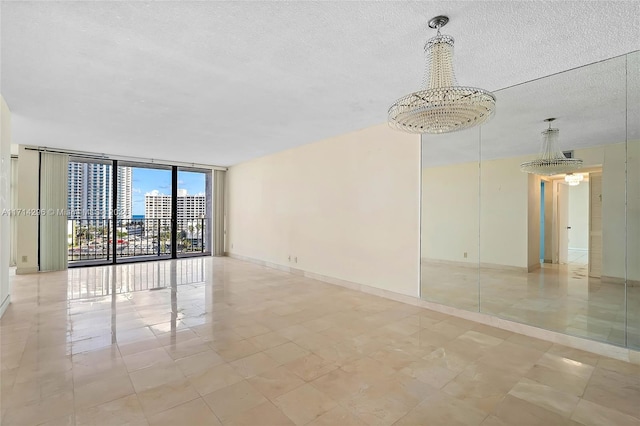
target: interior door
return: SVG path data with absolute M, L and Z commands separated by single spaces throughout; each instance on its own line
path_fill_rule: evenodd
M 570 228 L 568 222 L 568 209 L 569 195 L 568 186 L 562 182 L 557 185 L 558 231 L 558 262 L 562 264 L 568 263 L 568 232 Z
M 600 277 L 602 268 L 602 176 L 601 172 L 589 173 L 589 205 L 590 203 L 589 213 L 589 277 Z

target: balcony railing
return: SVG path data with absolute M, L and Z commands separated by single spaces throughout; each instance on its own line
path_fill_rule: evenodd
M 149 219 L 144 219 L 119 219 L 115 221 L 116 234 L 115 257 L 120 258 L 147 256 L 169 257 L 172 253 L 171 240 L 171 218 Z M 113 260 L 114 254 L 113 239 L 114 219 L 68 219 L 68 262 L 75 262 L 101 260 L 108 261 Z M 176 250 L 177 254 L 203 254 L 209 251 L 207 239 L 207 218 L 180 218 L 175 221 L 177 226 Z

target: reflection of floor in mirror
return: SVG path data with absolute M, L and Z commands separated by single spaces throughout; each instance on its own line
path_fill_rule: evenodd
M 588 250 L 584 249 L 568 249 L 568 263 L 570 264 L 579 265 L 577 264 L 588 265 Z
M 421 293 L 423 299 L 463 309 L 478 311 L 479 304 L 481 312 L 547 329 L 619 345 L 625 345 L 625 311 L 629 312 L 627 326 L 629 346 L 640 347 L 640 287 L 630 287 L 627 296 L 627 308 L 625 304 L 625 285 L 618 283 L 606 283 L 597 278 L 588 277 L 587 264 L 556 265 L 544 264 L 542 268 L 530 273 L 483 268 L 480 273 L 480 299 L 478 293 L 478 268 L 423 263 Z

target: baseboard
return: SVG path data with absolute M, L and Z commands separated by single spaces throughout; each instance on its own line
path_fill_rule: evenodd
M 600 277 L 602 283 L 613 284 L 625 285 L 625 284 L 630 287 L 640 287 L 640 282 L 639 280 L 635 280 L 627 279 L 619 277 L 603 276 Z
M 16 275 L 21 275 L 37 273 L 38 271 L 38 267 L 18 267 L 16 270 Z
M 294 275 L 301 276 L 312 279 L 358 291 L 383 297 L 393 300 L 413 305 L 416 305 L 419 298 L 412 296 L 394 292 L 379 288 L 338 278 L 315 273 L 296 268 L 291 267 L 236 254 L 230 254 L 228 257 L 249 262 L 255 264 L 290 273 Z
M 601 275 L 600 279 L 602 283 L 613 284 L 625 285 L 625 284 L 630 287 L 640 287 L 640 281 L 638 280 L 624 279 L 626 278 L 618 277 L 607 276 Z
M 460 267 L 471 268 L 477 269 L 479 265 L 478 261 L 473 262 L 469 261 L 458 261 L 441 259 L 425 258 L 421 258 L 421 265 L 440 265 Z
M 283 271 L 354 290 L 442 313 L 539 339 L 594 353 L 627 362 L 640 365 L 640 351 L 574 336 L 548 330 L 500 318 L 480 312 L 474 312 L 422 300 L 418 297 L 410 296 L 361 284 L 309 272 L 270 262 L 230 253 L 228 257 Z
M 529 267 L 523 267 L 490 263 L 482 262 L 469 262 L 449 260 L 442 259 L 422 258 L 421 260 L 421 264 L 445 265 L 478 269 L 478 268 L 485 269 L 527 273 L 531 271 Z M 538 263 L 538 268 L 540 267 Z
M 6 310 L 10 304 L 10 299 L 11 299 L 10 295 L 7 295 L 0 305 L 0 318 L 3 316 Z

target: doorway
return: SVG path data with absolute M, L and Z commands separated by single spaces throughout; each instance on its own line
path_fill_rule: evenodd
M 594 211 L 597 218 L 600 207 L 593 205 L 591 196 L 592 190 L 591 179 L 586 178 L 576 185 L 569 185 L 562 176 L 553 180 L 555 213 L 554 222 L 554 248 L 553 263 L 576 265 L 588 265 L 595 257 L 589 255 L 592 251 L 592 218 Z
M 567 234 L 567 256 L 566 260 L 568 264 L 583 265 L 588 265 L 589 242 L 589 213 L 590 209 L 589 198 L 589 180 L 585 179 L 578 185 L 572 186 L 568 185 L 564 185 L 568 194 L 568 215 Z

